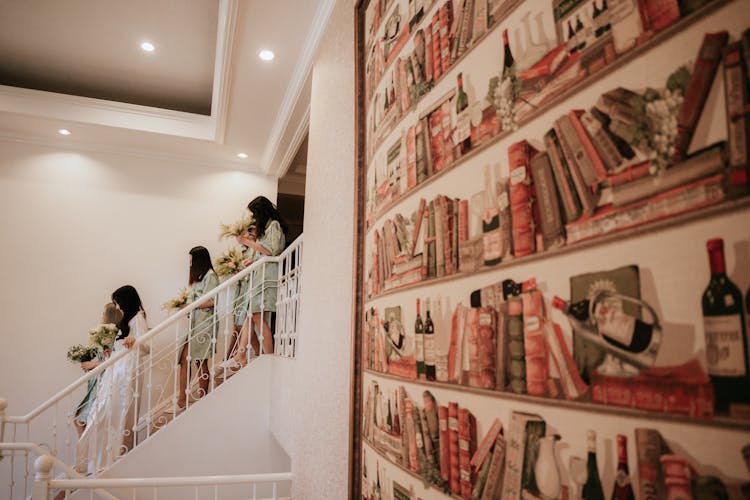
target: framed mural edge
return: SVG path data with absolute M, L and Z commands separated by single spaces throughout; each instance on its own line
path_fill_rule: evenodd
M 731 307 L 705 303 L 689 320 L 697 346 L 680 346 L 674 321 L 681 309 L 662 300 L 683 264 L 676 261 L 657 271 L 657 258 L 633 256 L 622 262 L 605 255 L 615 243 L 633 246 L 673 229 L 683 244 L 693 229 L 727 224 L 749 211 L 750 122 L 749 103 L 750 19 L 735 20 L 727 30 L 708 27 L 740 9 L 738 0 L 358 0 L 355 4 L 355 229 L 351 363 L 349 498 L 419 498 L 421 489 L 455 498 L 565 498 L 576 485 L 554 457 L 561 422 L 546 422 L 545 408 L 602 419 L 631 418 L 654 422 L 627 435 L 608 436 L 607 453 L 616 449 L 618 470 L 586 479 L 577 488 L 618 488 L 612 472 L 653 469 L 657 477 L 624 482 L 618 494 L 641 497 L 651 487 L 662 497 L 683 492 L 740 492 L 736 473 L 713 477 L 702 471 L 701 455 L 681 445 L 682 434 L 669 426 L 721 429 L 750 439 L 750 403 L 736 393 L 750 389 L 750 375 L 745 300 L 741 291 Z M 660 47 L 674 47 L 684 32 L 701 36 L 674 61 L 640 81 L 624 75 L 626 67 L 657 60 Z M 713 272 L 724 268 L 724 247 L 731 256 L 750 236 L 723 231 L 721 241 L 705 238 Z M 536 273 L 589 251 L 594 257 L 554 275 Z M 702 115 L 726 117 L 727 137 L 701 127 Z M 605 451 L 595 432 L 569 431 L 596 453 Z M 725 102 L 718 113 L 712 86 L 718 74 L 724 77 Z M 733 345 L 724 338 L 728 315 L 738 334 Z M 680 290 L 686 300 L 704 290 Z M 750 444 L 743 451 L 750 472 Z

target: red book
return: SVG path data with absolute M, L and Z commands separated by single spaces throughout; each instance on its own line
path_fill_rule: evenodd
M 549 368 L 547 350 L 547 346 L 542 328 L 544 320 L 544 306 L 541 292 L 536 290 L 522 294 L 524 331 L 524 343 L 527 391 L 529 395 L 547 396 L 547 381 L 549 377 Z
M 432 54 L 430 54 L 432 58 L 433 80 L 436 81 L 441 77 L 443 73 L 441 59 L 441 42 L 440 19 L 439 12 L 436 12 L 433 16 L 430 29 L 432 33 Z
M 709 33 L 705 35 L 687 87 L 685 91 L 684 99 L 677 118 L 677 124 L 678 132 L 674 140 L 675 151 L 673 157 L 673 161 L 678 162 L 683 160 L 687 154 L 694 131 L 703 109 L 722 56 L 722 52 L 728 40 L 728 31 L 723 31 L 715 33 Z
M 585 151 L 587 158 L 593 166 L 596 176 L 599 182 L 603 181 L 607 176 L 607 170 L 597 150 L 585 129 L 580 120 L 580 116 L 584 114 L 585 110 L 571 110 L 568 114 L 579 139 Z
M 441 106 L 442 129 L 443 139 L 443 148 L 445 163 L 446 166 L 452 164 L 455 158 L 453 150 L 454 149 L 453 138 L 453 125 L 451 119 L 451 101 L 447 98 Z
M 615 187 L 650 175 L 651 167 L 650 161 L 646 161 L 638 164 L 633 165 L 618 173 L 607 175 L 607 181 L 611 187 Z
M 530 186 L 531 180 L 529 165 L 532 157 L 539 153 L 525 140 L 512 144 L 508 149 L 508 153 L 510 176 L 510 199 L 513 246 L 514 256 L 518 257 L 534 253 L 535 249 L 534 226 L 535 228 L 531 207 L 532 203 Z
M 424 31 L 425 49 L 425 57 L 424 66 L 425 80 L 428 82 L 432 81 L 433 77 L 433 38 L 431 26 L 432 25 L 428 25 Z
M 416 213 L 416 218 L 413 232 L 412 237 L 412 241 L 410 251 L 410 255 L 414 255 L 417 242 L 419 238 L 421 227 L 425 212 L 426 208 L 426 200 L 423 198 L 421 198 Z
M 463 199 L 459 201 L 458 208 L 458 239 L 459 243 L 466 241 L 468 241 L 469 237 L 468 224 L 468 212 L 469 214 L 468 200 Z
M 461 490 L 460 485 L 459 450 L 459 425 L 458 418 L 459 410 L 457 402 L 449 402 L 448 411 L 448 431 L 449 453 L 449 464 L 450 468 L 449 479 L 450 491 L 455 494 L 460 494 Z
M 489 430 L 478 447 L 471 460 L 471 465 L 476 471 L 483 465 L 484 461 L 488 458 L 490 451 L 502 429 L 502 424 L 499 419 L 496 418 L 493 422 Z
M 460 408 L 458 416 L 458 445 L 459 449 L 460 493 L 461 497 L 465 500 L 471 500 L 472 486 L 474 477 L 471 465 L 471 459 L 476 449 L 476 424 L 475 417 L 465 408 Z
M 406 136 L 406 147 L 407 169 L 407 189 L 410 189 L 416 186 L 417 182 L 416 161 L 416 146 L 415 127 L 413 126 L 408 128 Z
M 450 449 L 449 442 L 448 419 L 448 407 L 444 406 L 438 406 L 439 432 L 440 437 L 439 442 L 440 470 L 442 479 L 448 481 L 450 477 Z
M 414 472 L 419 472 L 420 468 L 418 451 L 416 437 L 416 430 L 414 422 L 414 411 L 412 401 L 405 397 L 404 403 L 408 441 L 408 462 L 410 470 Z
M 444 3 L 439 11 L 440 43 L 440 58 L 443 73 L 446 73 L 450 67 L 450 49 L 453 42 L 450 35 L 450 27 L 453 21 L 452 0 Z

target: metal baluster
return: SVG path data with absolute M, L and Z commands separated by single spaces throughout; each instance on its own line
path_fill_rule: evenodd
M 152 492 L 152 496 L 154 500 L 157 500 L 158 498 L 158 491 L 157 487 L 153 487 Z
M 257 484 L 254 482 L 253 481 L 252 488 L 252 498 L 253 500 L 257 500 Z
M 185 397 L 185 411 L 190 407 L 190 398 L 192 386 L 192 359 L 190 351 L 190 347 L 192 339 L 193 329 L 192 319 L 194 310 L 188 313 L 188 329 L 187 342 L 182 348 L 187 350 L 186 357 L 187 374 L 186 378 Z
M 265 353 L 264 340 L 265 333 L 263 327 L 265 320 L 265 305 L 266 283 L 266 274 L 267 264 L 263 262 L 262 267 L 262 272 L 260 302 L 260 319 L 258 329 L 259 349 L 260 353 Z
M 173 383 L 174 387 L 173 394 L 173 418 L 177 416 L 177 403 L 179 395 L 179 376 L 181 355 L 180 342 L 180 324 L 178 321 L 175 328 L 176 335 L 175 336 L 175 348 L 177 352 L 177 361 L 174 365 L 174 372 Z
M 272 489 L 273 487 L 272 498 L 275 500 L 277 499 L 277 482 L 273 482 Z
M 24 453 L 25 470 L 24 475 L 24 493 L 23 497 L 28 498 L 29 496 L 28 489 L 30 481 L 29 480 L 30 472 L 29 474 L 30 455 L 28 450 L 25 450 Z
M 218 326 L 219 296 L 218 292 L 212 295 L 214 304 L 211 315 L 212 325 L 211 347 L 212 351 L 209 355 L 211 362 L 211 368 L 208 367 L 208 362 L 206 362 L 206 367 L 207 375 L 209 378 L 208 390 L 213 391 L 215 387 L 214 378 L 212 375 L 215 371 L 216 363 Z
M 130 451 L 136 447 L 138 443 L 137 435 L 138 436 L 137 430 L 139 417 L 140 384 L 140 377 L 139 373 L 140 361 L 140 346 L 135 346 L 135 354 L 128 354 L 135 357 L 135 363 L 132 372 L 135 380 L 132 384 L 133 390 L 133 411 L 132 434 L 132 444 L 130 450 L 125 450 L 125 452 Z
M 148 346 L 149 350 L 148 359 L 148 381 L 146 389 L 147 389 L 147 415 L 145 420 L 146 432 L 146 440 L 150 435 L 153 407 L 152 409 L 153 383 L 153 361 L 154 355 L 153 344 L 153 340 L 149 340 Z

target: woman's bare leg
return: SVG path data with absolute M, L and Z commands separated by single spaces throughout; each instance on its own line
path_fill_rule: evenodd
M 253 340 L 255 340 L 255 345 L 259 346 L 258 337 L 256 332 L 262 331 L 263 339 L 263 352 L 266 354 L 272 354 L 274 351 L 272 331 L 266 321 L 263 314 L 258 312 L 253 314 L 253 322 L 256 329 L 253 334 Z M 259 349 L 255 351 L 259 353 Z

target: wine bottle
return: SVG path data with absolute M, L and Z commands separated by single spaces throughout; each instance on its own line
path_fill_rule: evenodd
M 590 429 L 587 433 L 588 454 L 587 459 L 587 478 L 582 489 L 582 498 L 586 500 L 604 500 L 604 496 L 598 469 L 596 454 L 596 432 Z
M 607 0 L 602 0 L 602 7 L 600 16 L 601 20 L 602 29 L 602 33 L 605 33 L 611 29 L 611 14 L 607 4 Z
M 435 381 L 436 377 L 436 365 L 435 342 L 435 334 L 434 325 L 430 315 L 430 304 L 429 299 L 427 299 L 426 306 L 426 315 L 424 331 L 424 360 L 426 376 L 427 380 Z
M 393 432 L 398 435 L 402 434 L 401 433 L 400 422 L 399 412 L 398 399 L 398 391 L 396 391 L 394 399 L 395 405 L 395 410 L 393 418 Z
M 416 299 L 416 304 L 415 336 L 415 358 L 418 378 L 424 379 L 425 375 L 424 348 L 424 324 L 420 312 L 420 299 Z
M 387 404 L 388 404 L 388 410 L 386 422 L 386 430 L 390 432 L 392 432 L 393 428 L 393 418 L 391 408 L 391 401 L 389 397 Z
M 583 24 L 580 18 L 580 15 L 576 15 L 576 22 L 575 31 L 578 43 L 578 50 L 581 51 L 585 48 L 586 44 L 586 35 Z
M 578 51 L 578 44 L 576 35 L 571 23 L 570 18 L 567 22 L 568 30 L 568 39 L 566 43 L 566 47 L 570 55 Z
M 468 109 L 469 103 L 468 96 L 463 89 L 462 73 L 457 74 L 457 83 L 458 87 L 456 101 L 456 141 L 459 146 L 459 149 L 462 155 L 467 153 L 471 147 L 471 122 Z
M 726 275 L 725 263 L 722 239 L 718 238 L 707 241 L 711 276 L 708 285 L 702 296 L 702 305 L 708 372 L 714 387 L 716 411 L 727 412 L 730 403 L 734 401 L 747 402 L 750 391 L 748 380 L 748 362 L 746 328 L 741 293 L 735 284 Z
M 560 310 L 570 318 L 572 325 L 584 328 L 594 326 L 607 342 L 621 349 L 634 353 L 640 353 L 648 350 L 653 341 L 658 341 L 654 334 L 654 325 L 645 322 L 637 318 L 624 313 L 620 308 L 609 305 L 606 299 L 609 294 L 599 294 L 595 296 L 593 312 L 594 317 L 590 318 L 590 301 L 586 299 L 575 303 L 570 303 L 556 296 L 552 302 L 552 306 Z
M 502 79 L 515 75 L 515 61 L 509 45 L 508 35 L 508 31 L 506 28 L 503 32 L 503 37 L 504 53 L 503 66 Z
M 499 209 L 496 203 L 497 199 L 493 192 L 493 185 L 490 181 L 490 169 L 489 165 L 485 165 L 484 173 L 485 181 L 484 207 L 482 223 L 483 227 L 483 245 L 484 265 L 491 266 L 498 264 L 501 260 L 502 254 L 502 244 L 501 233 L 499 223 Z
M 601 17 L 601 12 L 597 5 L 596 0 L 593 0 L 592 3 L 593 9 L 592 18 L 594 25 L 594 29 L 595 37 L 597 38 L 601 36 L 604 30 L 601 22 L 600 15 Z
M 612 493 L 611 500 L 634 500 L 635 498 L 629 473 L 627 454 L 627 436 L 618 433 L 616 440 L 617 440 L 617 448 L 618 462 L 616 475 Z

